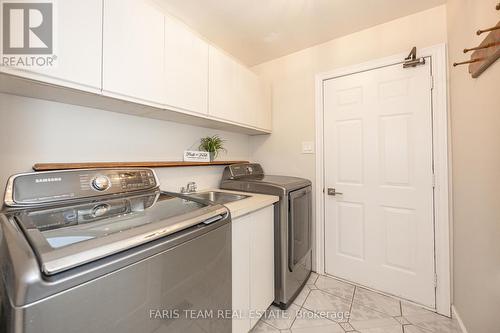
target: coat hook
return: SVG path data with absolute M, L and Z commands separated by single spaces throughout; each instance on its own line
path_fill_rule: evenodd
M 500 1 L 496 6 L 496 10 L 500 10 Z
M 479 46 L 471 48 L 466 48 L 462 51 L 465 53 L 476 50 L 484 49 L 492 47 L 499 45 L 500 45 L 500 42 L 491 42 L 493 43 L 489 43 L 482 46 Z
M 461 65 L 473 63 L 478 62 L 484 60 L 483 58 L 479 58 L 475 59 L 472 59 L 467 61 L 459 62 L 454 63 L 453 66 L 454 67 Z
M 500 29 L 500 25 L 498 25 L 496 26 L 482 30 L 481 29 L 476 32 L 477 35 L 481 35 L 482 33 L 496 30 Z

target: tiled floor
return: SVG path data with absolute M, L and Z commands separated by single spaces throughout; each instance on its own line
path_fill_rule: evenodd
M 408 303 L 380 294 L 328 277 L 312 273 L 311 277 L 302 291 L 291 306 L 285 312 L 272 305 L 268 312 L 259 322 L 252 331 L 252 333 L 268 332 L 273 333 L 341 333 L 347 332 L 374 333 L 462 333 L 456 321 Z

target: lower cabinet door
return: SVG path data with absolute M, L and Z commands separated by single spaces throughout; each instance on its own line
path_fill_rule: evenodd
M 248 216 L 233 220 L 232 225 L 232 304 L 233 314 L 241 314 L 241 319 L 233 315 L 232 326 L 232 333 L 246 333 L 251 329 L 250 320 L 248 316 L 248 312 L 250 308 L 250 267 L 249 263 L 250 253 L 250 227 Z
M 236 219 L 232 223 L 232 305 L 234 317 L 232 321 L 233 333 L 247 333 L 259 320 L 258 314 L 262 314 L 272 303 L 274 299 L 274 214 L 273 205 Z
M 261 314 L 271 305 L 274 299 L 274 220 L 273 207 L 271 206 L 249 215 L 255 217 L 251 219 L 250 244 L 250 310 L 255 314 Z M 252 327 L 258 322 L 259 316 L 252 315 L 250 323 Z

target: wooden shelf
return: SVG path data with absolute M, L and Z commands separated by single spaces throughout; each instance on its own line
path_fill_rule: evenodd
M 33 171 L 43 171 L 62 170 L 75 169 L 98 168 L 134 168 L 141 167 L 152 168 L 175 167 L 211 166 L 222 166 L 243 163 L 248 163 L 248 161 L 225 161 L 203 162 L 194 162 L 172 161 L 157 161 L 155 162 L 96 162 L 74 163 L 38 163 L 33 166 Z

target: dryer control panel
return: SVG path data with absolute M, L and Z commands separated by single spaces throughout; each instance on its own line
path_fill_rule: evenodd
M 234 164 L 227 166 L 224 174 L 222 179 L 235 179 L 247 176 L 264 176 L 264 171 L 261 165 L 257 163 L 243 163 L 241 164 Z M 226 170 L 229 171 L 227 174 Z

